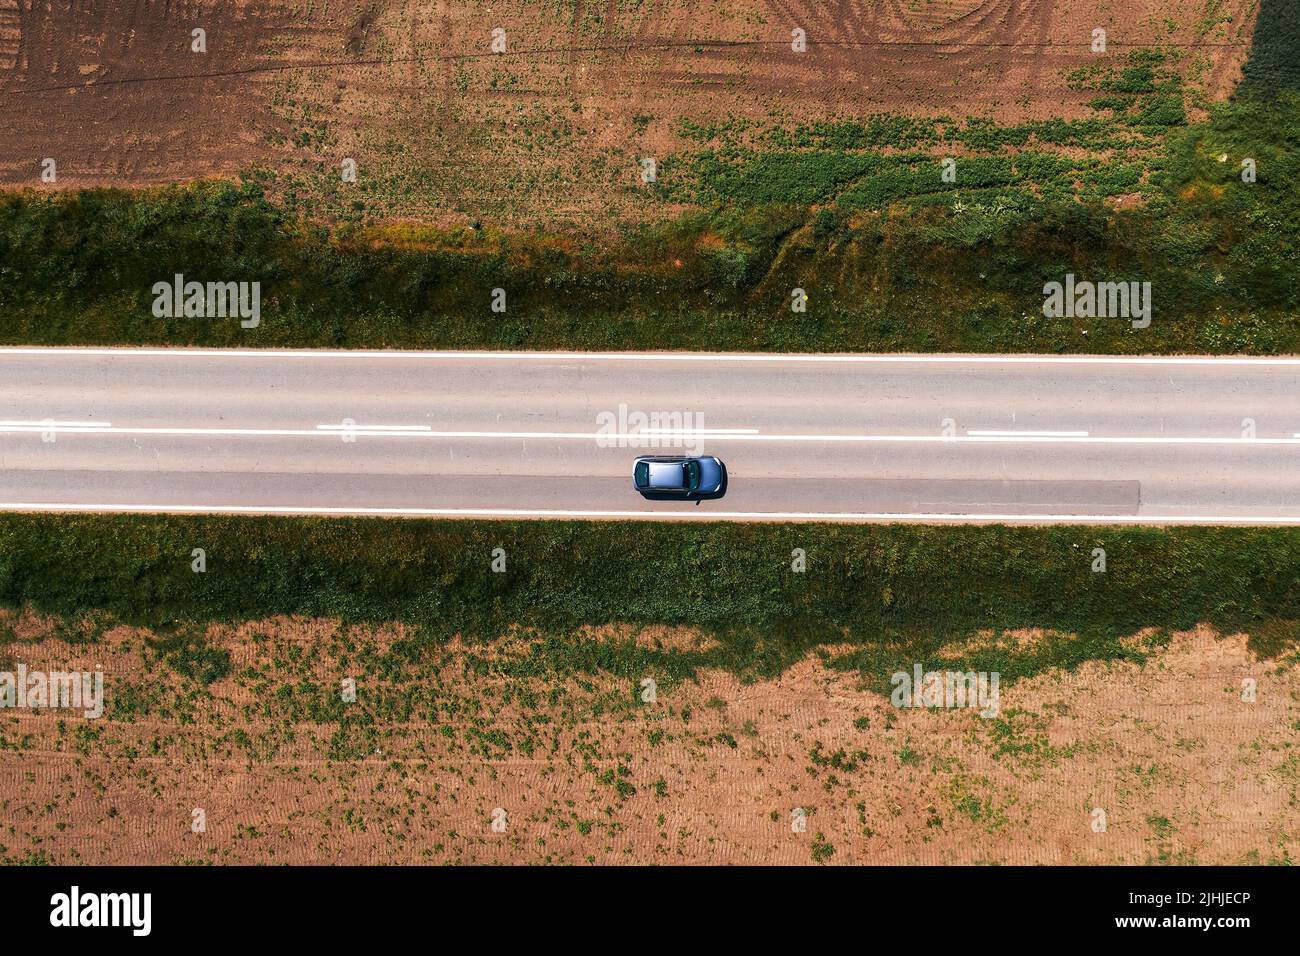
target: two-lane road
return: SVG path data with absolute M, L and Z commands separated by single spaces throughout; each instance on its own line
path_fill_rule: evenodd
M 1128 358 L 1097 357 L 367 352 L 0 348 L 0 510 L 168 511 L 803 520 L 1067 521 L 1300 523 L 1300 359 Z M 644 502 L 630 487 L 630 461 L 640 453 L 718 454 L 728 465 L 731 481 L 725 499 L 697 504 Z

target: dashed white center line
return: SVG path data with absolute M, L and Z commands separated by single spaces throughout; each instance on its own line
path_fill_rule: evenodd
M 111 422 L 100 422 L 40 420 L 5 420 L 0 422 L 0 427 L 8 427 L 38 430 L 47 430 L 51 428 L 112 428 Z
M 737 428 L 706 428 L 702 427 L 696 428 L 668 428 L 648 427 L 639 429 L 635 434 L 692 435 L 759 435 L 759 429 Z
M 426 431 L 432 431 L 432 427 L 427 425 L 384 425 L 372 424 L 368 425 L 356 424 L 319 424 L 315 427 L 320 430 L 339 431 L 411 431 L 415 432 Z
M 968 430 L 967 435 L 974 437 L 1012 437 L 1016 436 L 1037 437 L 1056 437 L 1061 438 L 1088 437 L 1090 432 L 1084 431 L 1021 430 Z

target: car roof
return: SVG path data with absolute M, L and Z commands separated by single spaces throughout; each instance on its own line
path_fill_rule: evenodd
M 674 461 L 648 461 L 649 471 L 648 486 L 652 488 L 669 489 L 679 489 L 687 486 L 684 463 L 681 459 Z

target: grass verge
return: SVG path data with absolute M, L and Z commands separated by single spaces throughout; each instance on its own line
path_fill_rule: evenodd
M 354 623 L 400 621 L 412 626 L 412 638 L 391 650 L 398 657 L 417 657 L 454 636 L 478 643 L 508 634 L 530 638 L 530 652 L 500 663 L 522 673 L 608 672 L 682 677 L 705 665 L 752 676 L 775 674 L 810 652 L 878 680 L 916 662 L 1001 672 L 1007 680 L 1092 659 L 1141 659 L 1168 631 L 1208 623 L 1224 631 L 1248 631 L 1256 653 L 1275 655 L 1295 644 L 1300 613 L 1300 534 L 1265 528 L 1057 528 L 516 522 L 141 516 L 0 515 L 0 605 L 75 618 L 88 638 L 114 621 L 148 625 L 178 635 L 156 649 L 188 676 L 220 677 L 222 658 L 195 635 L 194 624 L 250 620 L 283 613 L 327 617 Z M 702 651 L 669 651 L 635 640 L 635 629 L 658 625 L 693 627 L 714 640 Z M 624 637 L 603 641 L 583 629 L 616 625 Z M 1041 640 L 1009 640 L 1008 629 L 1044 629 Z M 206 573 L 190 570 L 195 547 L 206 550 Z M 506 551 L 506 572 L 490 570 L 495 547 Z M 1096 547 L 1107 551 L 1105 573 L 1091 571 Z M 807 571 L 792 571 L 792 551 L 806 551 Z

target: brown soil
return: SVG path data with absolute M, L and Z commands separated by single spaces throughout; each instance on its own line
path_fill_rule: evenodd
M 209 631 L 212 642 L 232 653 L 231 674 L 205 690 L 147 659 L 144 632 L 113 628 L 96 644 L 68 644 L 54 636 L 7 647 L 12 658 L 49 669 L 104 668 L 110 711 L 100 721 L 49 712 L 0 711 L 0 803 L 5 809 L 0 858 L 92 863 L 424 863 L 810 863 L 1180 863 L 1233 864 L 1294 860 L 1300 848 L 1300 655 L 1261 663 L 1247 650 L 1245 635 L 1183 632 L 1144 666 L 1090 663 L 1075 673 L 1051 672 L 1003 689 L 1000 716 L 989 721 L 969 711 L 903 710 L 811 658 L 774 680 L 746 684 L 716 671 L 678 684 L 661 679 L 656 704 L 641 703 L 638 677 L 525 675 L 515 664 L 538 660 L 524 640 L 498 642 L 488 651 L 453 644 L 415 665 L 373 669 L 405 635 L 400 629 L 346 630 L 329 621 L 278 619 Z M 343 705 L 348 722 L 305 720 L 302 702 L 335 706 L 341 676 L 357 676 L 357 703 Z M 680 631 L 644 637 L 642 646 L 693 646 Z M 18 630 L 30 641 L 50 625 L 28 620 Z M 795 807 L 807 812 L 807 832 L 791 832 Z M 1242 680 L 1259 682 L 1254 703 L 1242 701 Z M 191 832 L 194 809 L 206 812 L 206 832 Z M 505 810 L 505 833 L 491 828 L 495 809 Z M 1105 832 L 1093 830 L 1094 807 L 1106 813 Z
M 6 133 L 0 152 L 0 183 L 40 187 L 41 161 L 48 157 L 57 161 L 58 187 L 152 184 L 233 172 L 265 153 L 263 140 L 270 126 L 281 125 L 267 105 L 275 74 L 224 75 L 205 79 L 175 79 L 196 74 L 222 74 L 268 63 L 285 64 L 311 57 L 334 45 L 328 25 L 294 14 L 305 4 L 259 0 L 229 0 L 184 3 L 54 2 L 47 0 L 0 0 L 0 108 Z M 207 53 L 191 52 L 192 29 L 206 30 Z
M 798 122 L 892 111 L 1015 119 L 1087 116 L 1089 93 L 1069 88 L 1066 72 L 1085 65 L 1118 64 L 1134 48 L 1165 42 L 1185 47 L 1184 73 L 1208 99 L 1227 94 L 1246 55 L 1255 0 L 1058 4 L 1050 0 L 841 0 L 829 4 L 792 0 L 664 0 L 635 4 L 521 0 L 485 4 L 437 0 L 231 0 L 165 4 L 77 3 L 67 10 L 43 0 L 0 0 L 0 106 L 9 134 L 0 150 L 0 185 L 40 187 L 40 160 L 57 159 L 60 186 L 149 184 L 240 172 L 255 164 L 277 173 L 276 188 L 304 203 L 306 213 L 330 214 L 358 202 L 381 216 L 452 222 L 481 218 L 518 224 L 598 224 L 673 211 L 648 204 L 637 179 L 639 157 L 667 157 L 682 146 L 680 121 Z M 353 191 L 339 192 L 339 162 L 354 157 L 360 177 Z M 1108 30 L 1109 53 L 1095 56 L 1087 47 L 1094 26 Z M 190 53 L 190 29 L 207 30 L 208 53 Z M 789 49 L 792 28 L 805 29 L 810 46 L 800 55 Z M 489 48 L 493 27 L 506 30 L 507 53 L 497 56 Z M 256 71 L 198 79 L 178 77 L 252 69 Z M 280 70 L 290 64 L 361 62 Z

